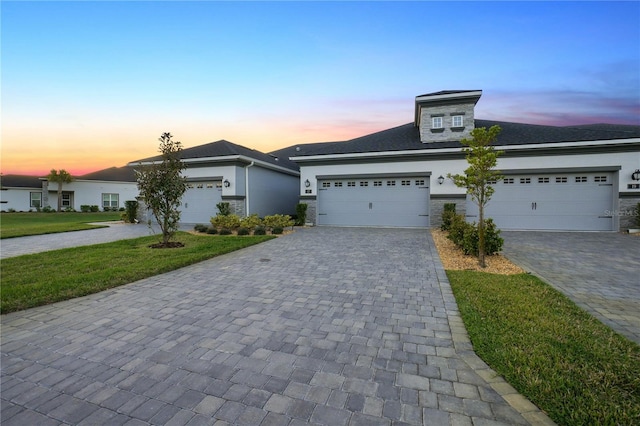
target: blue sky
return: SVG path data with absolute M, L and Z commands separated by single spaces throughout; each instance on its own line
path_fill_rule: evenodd
M 2 30 L 2 173 L 45 173 L 51 168 L 65 168 L 77 175 L 156 154 L 160 134 L 168 130 L 187 147 L 224 139 L 264 152 L 299 143 L 349 139 L 412 121 L 415 95 L 442 90 L 483 89 L 476 111 L 477 118 L 559 125 L 601 122 L 640 124 L 640 2 L 153 2 L 43 2 L 3 1 L 0 7 Z

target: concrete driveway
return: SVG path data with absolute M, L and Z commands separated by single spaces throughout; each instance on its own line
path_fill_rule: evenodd
M 640 237 L 621 233 L 555 232 L 503 231 L 505 256 L 527 270 L 532 272 L 553 286 L 601 321 L 619 333 L 640 344 Z
M 2 426 L 34 424 L 40 425 L 153 424 L 180 425 L 220 424 L 273 425 L 446 425 L 551 424 L 547 417 L 500 378 L 473 353 L 449 285 L 427 231 L 344 228 L 312 228 L 169 273 L 95 295 L 2 316 Z

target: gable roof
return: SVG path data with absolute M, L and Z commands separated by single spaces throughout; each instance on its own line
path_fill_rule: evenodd
M 33 188 L 42 189 L 42 181 L 39 177 L 35 176 L 20 175 L 14 174 L 9 174 L 5 175 L 0 175 L 0 187 L 5 188 Z
M 298 166 L 286 157 L 280 157 L 268 154 L 233 143 L 226 140 L 221 140 L 197 146 L 183 149 L 180 154 L 180 159 L 184 160 L 193 159 L 210 159 L 214 160 L 218 157 L 241 156 L 251 159 L 268 163 L 277 166 L 297 171 L 299 170 Z M 140 163 L 158 161 L 162 160 L 162 155 L 150 157 L 130 162 L 129 165 L 134 166 Z
M 500 126 L 502 130 L 497 139 L 495 145 L 500 146 L 568 142 L 581 142 L 635 138 L 640 138 L 640 126 L 626 125 L 598 124 L 574 126 L 550 126 L 475 119 L 475 128 L 484 127 L 488 128 L 494 125 Z M 403 125 L 342 142 L 320 144 L 304 151 L 303 153 L 294 153 L 292 157 L 301 157 L 315 155 L 324 155 L 419 150 L 450 148 L 461 148 L 462 144 L 458 141 L 452 141 L 423 143 L 420 139 L 419 128 L 412 123 L 408 123 Z
M 125 182 L 136 182 L 136 178 L 134 168 L 129 166 L 125 166 L 123 167 L 113 167 L 85 174 L 85 175 L 75 177 L 75 179 L 82 180 L 116 181 Z

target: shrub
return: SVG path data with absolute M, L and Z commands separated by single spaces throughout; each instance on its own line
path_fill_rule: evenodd
M 447 231 L 450 229 L 453 218 L 456 214 L 456 203 L 445 203 L 442 215 L 442 221 L 441 230 Z
M 224 228 L 220 230 L 219 234 L 222 235 L 231 235 L 233 233 L 230 229 L 226 228 Z
M 230 230 L 236 229 L 240 227 L 241 222 L 239 216 L 233 214 L 228 215 L 218 215 L 212 218 L 211 219 L 211 223 L 214 227 L 219 228 L 226 228 Z
M 303 226 L 305 224 L 306 220 L 306 214 L 308 206 L 306 203 L 298 203 L 296 206 L 296 220 L 295 224 L 299 226 Z
M 80 206 L 81 212 L 86 213 L 90 212 L 91 205 L 82 205 Z
M 218 215 L 221 216 L 227 216 L 231 214 L 231 210 L 230 203 L 226 202 L 221 202 L 217 204 L 216 205 L 216 206 L 218 210 Z
M 99 212 L 99 206 L 97 205 L 91 205 L 90 207 L 90 211 L 93 212 Z
M 134 200 L 127 200 L 129 201 L 125 201 L 125 213 L 124 213 L 126 218 L 125 221 L 129 223 L 135 223 L 137 219 L 138 206 L 138 202 Z
M 271 232 L 272 234 L 276 234 L 278 235 L 283 233 L 283 228 L 281 227 L 274 227 Z
M 240 226 L 249 230 L 253 230 L 254 229 L 262 224 L 262 220 L 259 218 L 257 214 L 252 214 L 252 215 L 240 219 Z
M 76 210 L 74 208 L 69 206 L 70 207 L 66 207 L 64 210 L 64 212 L 75 212 Z
M 266 230 L 264 226 L 259 226 L 254 229 L 254 235 L 266 235 Z
M 448 236 L 466 255 L 478 255 L 478 240 L 479 242 L 477 223 L 467 223 L 462 215 L 454 215 L 452 221 Z M 485 219 L 485 253 L 488 255 L 496 254 L 502 250 L 504 240 L 499 236 L 500 232 L 491 218 Z
M 217 229 L 213 227 L 205 227 L 205 231 L 208 235 L 209 234 L 213 235 L 218 233 Z
M 454 214 L 451 219 L 451 222 L 449 230 L 448 238 L 454 242 L 457 246 L 461 247 L 463 242 L 464 234 L 466 227 L 470 225 L 465 221 L 464 216 L 458 214 Z
M 197 224 L 194 226 L 194 230 L 197 232 L 199 232 L 203 233 L 207 232 L 209 227 L 207 225 L 201 224 Z
M 250 231 L 249 229 L 244 227 L 240 227 L 237 232 L 237 235 L 241 236 L 250 235 Z
M 51 213 L 55 212 L 55 208 L 54 210 L 51 206 L 46 206 L 44 207 L 43 207 L 42 211 L 46 213 Z M 9 209 L 10 211 L 12 210 L 10 209 Z
M 8 211 L 8 213 L 14 213 L 17 211 L 13 208 L 9 208 Z
M 268 228 L 272 230 L 275 228 L 280 228 L 293 227 L 294 223 L 290 216 L 286 215 L 276 214 L 277 215 L 265 216 L 264 221 L 264 225 Z

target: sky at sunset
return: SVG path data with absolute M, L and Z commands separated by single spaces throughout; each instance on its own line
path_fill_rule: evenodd
M 1 173 L 43 175 L 53 168 L 64 168 L 75 176 L 158 154 L 158 136 L 170 131 L 186 148 L 222 139 L 265 152 L 301 143 L 346 140 L 413 121 L 414 96 L 442 90 L 484 90 L 475 112 L 477 118 L 540 124 L 563 125 L 598 123 L 640 124 L 640 2 L 419 2 L 185 2 L 153 1 L 103 2 L 1 1 Z

